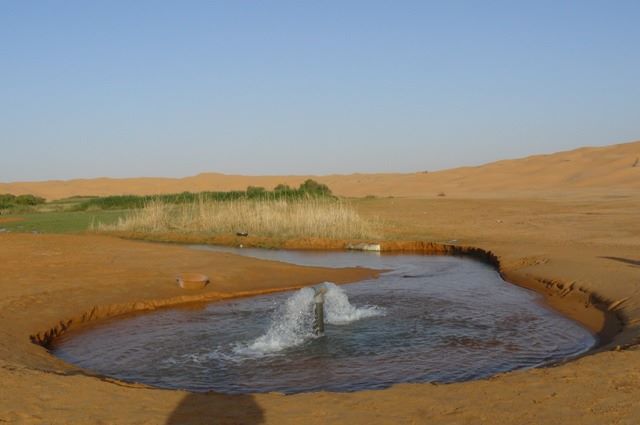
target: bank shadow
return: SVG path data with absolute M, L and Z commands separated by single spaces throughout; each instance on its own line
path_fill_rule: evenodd
M 600 258 L 607 259 L 624 263 L 637 266 L 640 266 L 640 260 L 634 260 L 626 258 L 609 256 L 602 256 L 598 258 Z
M 251 425 L 264 423 L 264 412 L 257 403 L 252 395 L 227 395 L 211 393 L 212 394 L 194 394 L 193 393 L 185 396 L 175 410 L 170 415 L 165 424 L 172 425 Z

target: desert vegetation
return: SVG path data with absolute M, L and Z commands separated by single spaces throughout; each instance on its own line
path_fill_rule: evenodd
M 247 233 L 252 236 L 283 238 L 318 237 L 334 239 L 354 238 L 359 239 L 373 238 L 379 236 L 376 225 L 363 219 L 346 201 L 330 198 L 309 196 L 305 198 L 291 199 L 240 199 L 229 201 L 211 200 L 204 197 L 190 203 L 171 204 L 159 199 L 150 200 L 143 208 L 132 210 L 112 224 L 99 223 L 93 226 L 94 230 L 99 232 L 188 233 L 209 234 L 213 235 L 226 234 Z
M 221 191 L 187 192 L 172 194 L 149 195 L 145 196 L 129 195 L 121 195 L 102 197 L 96 197 L 79 202 L 75 207 L 76 211 L 132 209 L 144 207 L 156 201 L 167 204 L 189 204 L 202 201 L 223 201 L 256 200 L 265 201 L 284 200 L 289 201 L 319 197 L 333 197 L 332 193 L 327 185 L 308 179 L 296 189 L 284 184 L 279 184 L 271 191 L 259 186 L 249 186 L 243 191 Z
M 222 191 L 188 192 L 140 196 L 136 195 L 98 196 L 83 195 L 49 201 L 32 195 L 0 195 L 0 214 L 11 219 L 2 221 L 0 232 L 76 233 L 86 231 L 171 232 L 212 234 L 231 234 L 249 232 L 252 236 L 279 237 L 373 238 L 377 235 L 376 226 L 361 219 L 349 203 L 333 195 L 329 187 L 309 178 L 296 188 L 282 183 L 270 190 L 257 186 L 250 186 L 240 191 Z
M 45 199 L 37 196 L 27 194 L 23 195 L 4 194 L 0 194 L 0 211 L 9 211 L 14 212 L 27 211 L 31 209 L 35 206 L 40 205 L 45 203 Z

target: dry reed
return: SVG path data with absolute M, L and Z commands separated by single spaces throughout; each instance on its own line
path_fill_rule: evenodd
M 184 204 L 171 204 L 156 200 L 148 202 L 143 209 L 133 210 L 115 224 L 109 225 L 100 223 L 92 227 L 97 231 L 112 231 L 158 233 L 170 232 L 216 234 L 234 234 L 238 232 L 247 232 L 251 235 L 258 236 L 285 238 L 317 237 L 335 239 L 363 239 L 380 237 L 374 224 L 366 221 L 346 202 L 340 200 L 310 197 L 306 199 L 296 200 L 255 200 L 213 201 L 201 200 Z

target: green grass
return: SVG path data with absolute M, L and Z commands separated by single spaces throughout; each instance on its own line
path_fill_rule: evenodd
M 111 210 L 109 211 L 59 211 L 19 214 L 4 217 L 13 217 L 23 219 L 19 221 L 0 222 L 0 229 L 4 229 L 11 232 L 32 232 L 34 231 L 42 233 L 77 233 L 87 231 L 93 223 L 113 223 L 117 222 L 118 218 L 124 216 L 127 211 L 117 210 Z

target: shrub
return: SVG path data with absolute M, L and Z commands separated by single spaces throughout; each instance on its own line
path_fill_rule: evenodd
M 46 202 L 47 201 L 43 198 L 32 195 L 20 195 L 15 198 L 15 204 L 18 205 L 30 205 L 30 206 L 42 204 Z
M 252 186 L 248 186 L 246 190 L 246 193 L 249 198 L 258 197 L 265 194 L 267 190 L 263 187 Z
M 24 195 L 20 195 L 16 196 L 11 194 L 2 194 L 0 197 L 0 209 L 14 209 L 17 207 L 22 207 L 33 206 L 43 204 L 47 201 L 44 198 L 28 194 Z
M 328 186 L 315 181 L 316 180 L 308 179 L 299 186 L 299 191 L 312 195 L 330 196 L 332 193 Z
M 274 192 L 288 192 L 294 190 L 289 185 L 285 184 L 279 184 L 274 188 Z
M 0 194 L 0 209 L 4 209 L 9 208 L 15 205 L 15 200 L 16 196 L 11 194 Z

